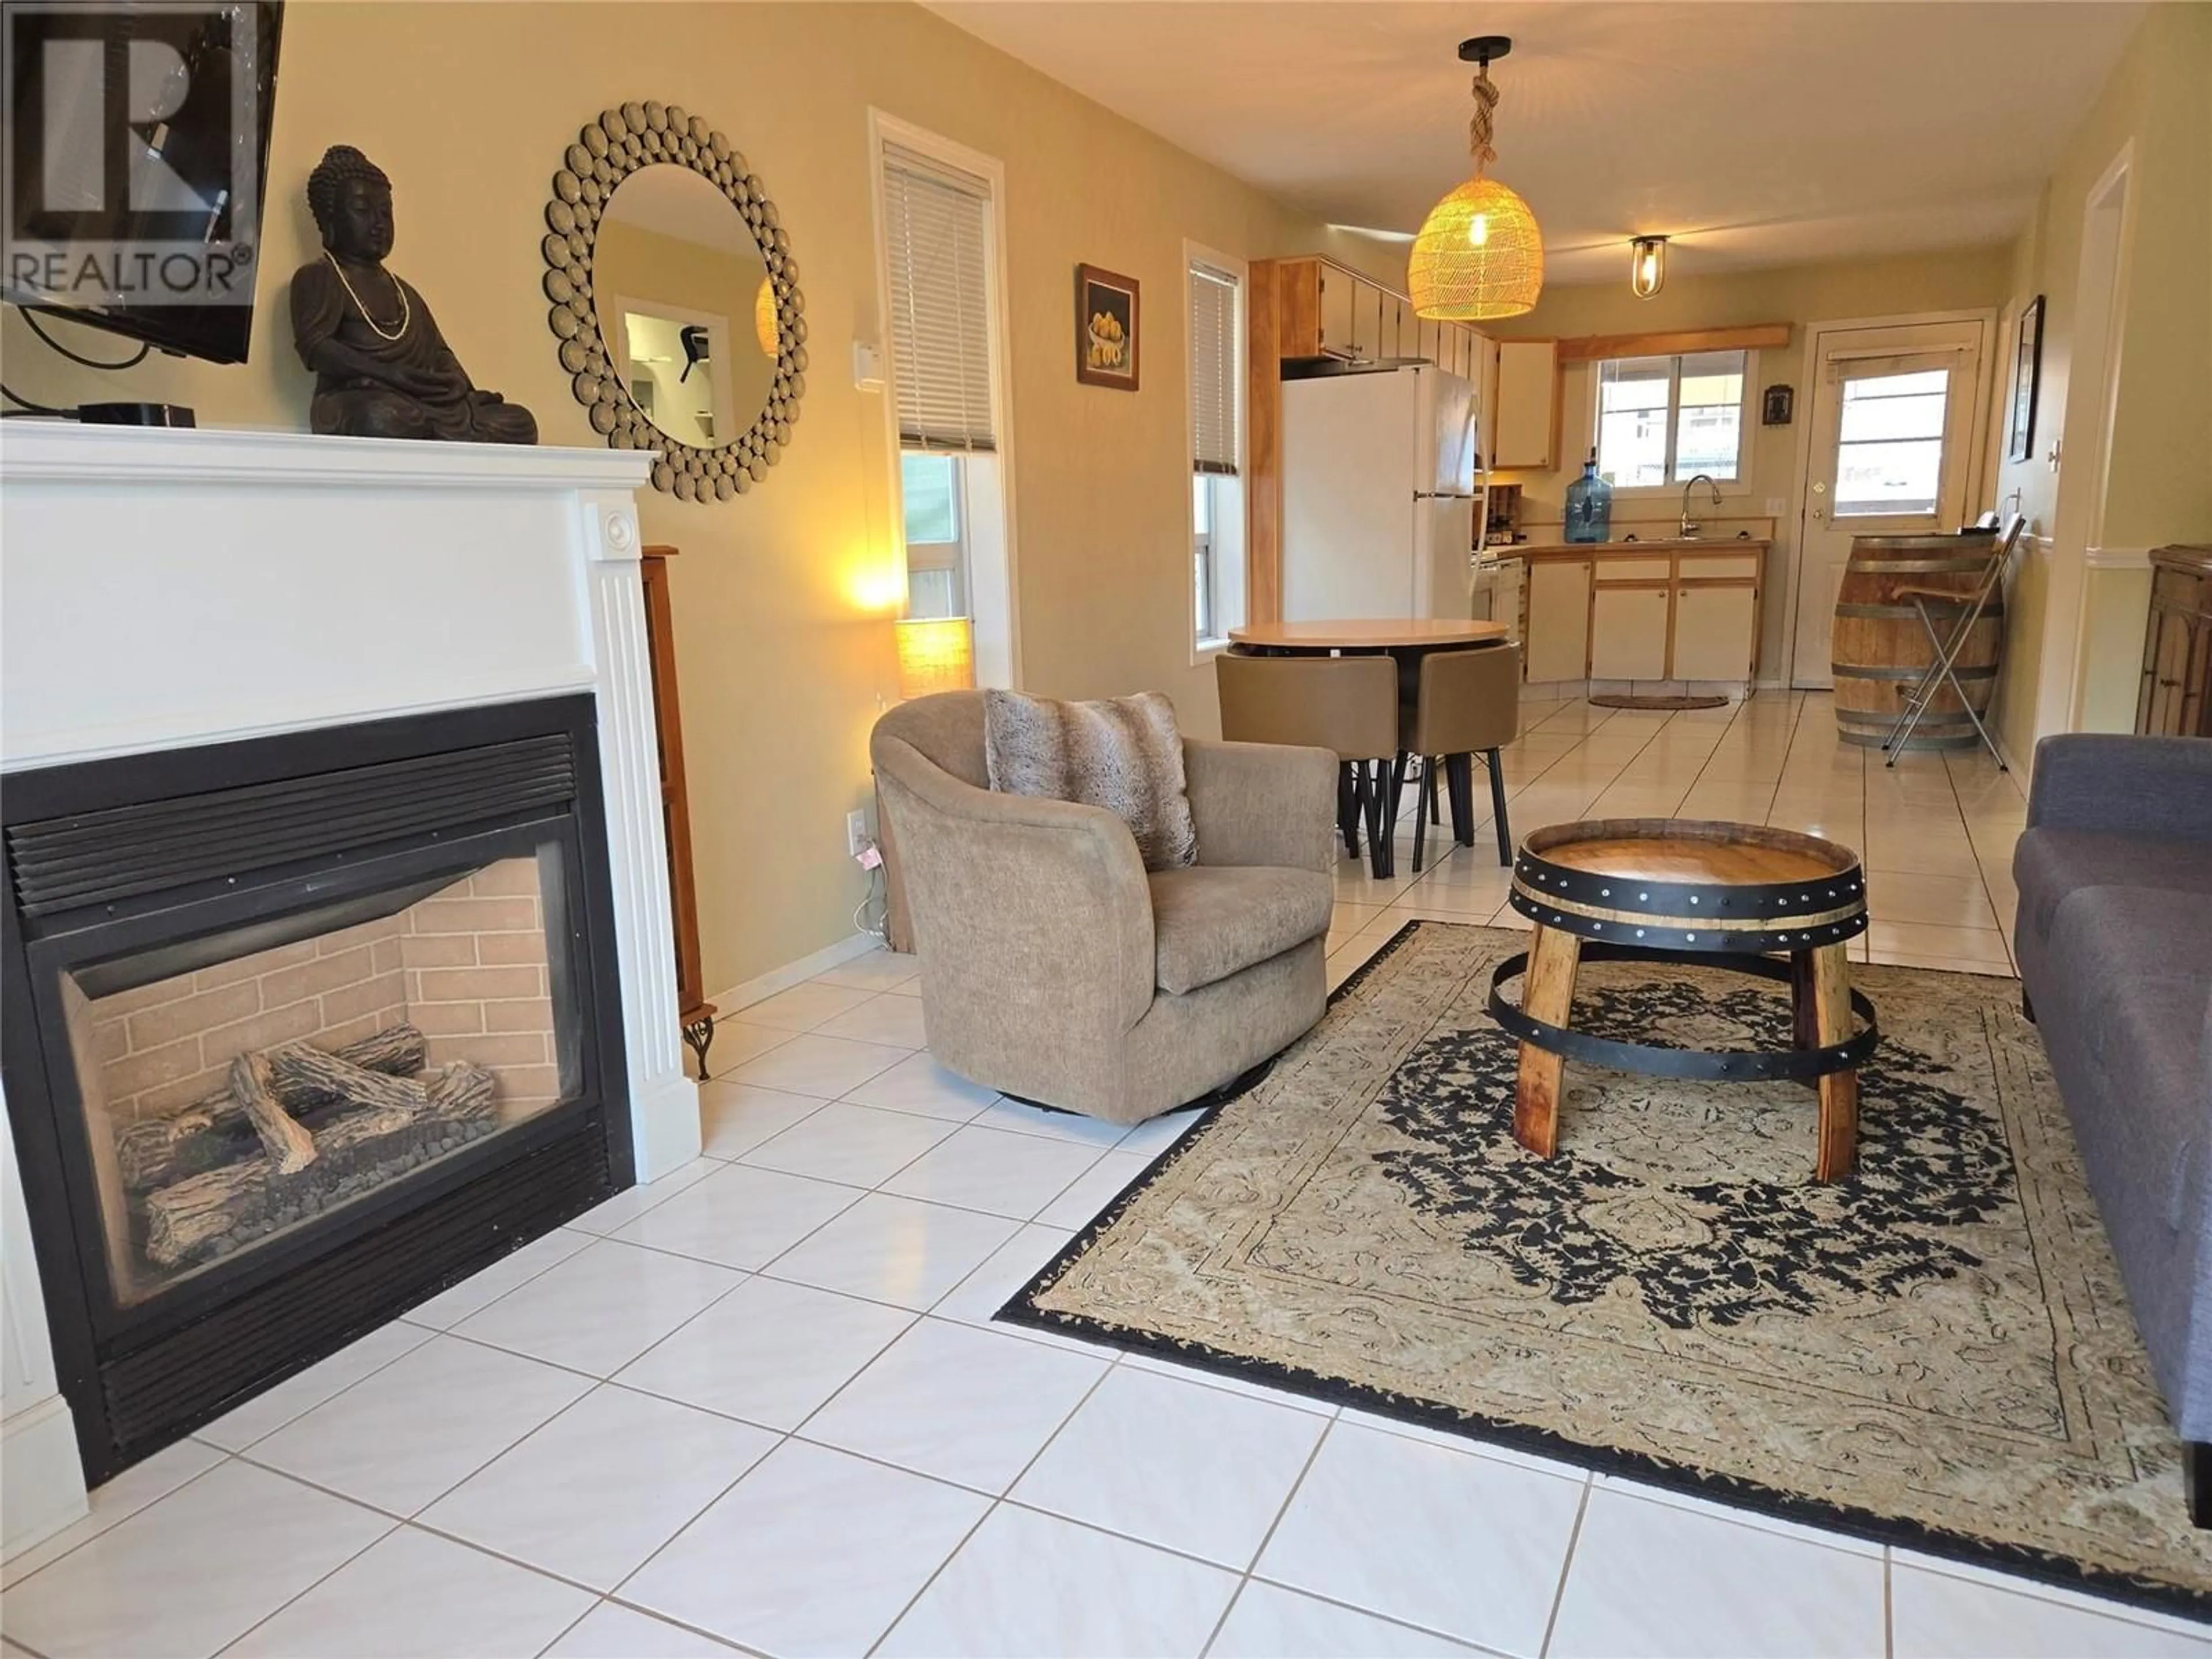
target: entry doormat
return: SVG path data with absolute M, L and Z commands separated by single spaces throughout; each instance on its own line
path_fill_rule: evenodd
M 1568 1066 L 1558 1156 L 1537 1160 L 1510 1136 L 1516 1048 L 1484 1012 L 1492 968 L 1526 943 L 1518 931 L 1415 921 L 1337 994 L 1326 1017 L 1253 1091 L 1217 1108 L 1001 1311 L 1001 1319 L 1118 1344 L 1781 1516 L 2181 1612 L 2212 1614 L 2212 1537 L 2188 1524 L 2179 1455 L 2036 1032 L 2020 1014 L 2015 981 L 1897 968 L 1854 968 L 1880 1012 L 1885 1038 L 1862 1074 L 1860 1170 L 1844 1183 L 1814 1182 L 1815 1097 L 1802 1084 L 1690 1083 Z M 1787 1044 L 1787 992 L 1725 969 L 1645 963 L 1588 963 L 1577 986 L 1575 1024 L 1601 1035 L 1717 1049 Z

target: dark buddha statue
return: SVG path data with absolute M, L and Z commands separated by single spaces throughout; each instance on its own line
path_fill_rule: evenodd
M 447 343 L 420 294 L 382 264 L 392 247 L 394 228 L 391 182 L 359 149 L 342 145 L 331 148 L 309 176 L 307 196 L 325 247 L 323 258 L 301 268 L 292 279 L 291 304 L 296 349 L 318 380 L 311 405 L 311 428 L 316 434 L 530 444 L 537 441 L 537 424 L 529 410 L 475 386 Z

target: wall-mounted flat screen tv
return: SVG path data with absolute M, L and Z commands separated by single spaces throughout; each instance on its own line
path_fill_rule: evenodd
M 192 0 L 10 0 L 5 8 L 8 145 L 4 269 L 0 269 L 0 296 L 125 336 L 167 352 L 228 363 L 245 362 L 250 343 L 283 6 L 279 0 L 198 4 Z

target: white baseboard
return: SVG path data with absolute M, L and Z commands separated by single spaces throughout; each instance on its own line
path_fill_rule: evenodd
M 720 1016 L 727 1016 L 883 946 L 883 941 L 873 934 L 859 932 L 796 961 L 709 997 Z
M 4 1456 L 7 1480 L 0 1490 L 0 1559 L 15 1559 L 79 1520 L 88 1513 L 87 1490 L 76 1443 L 72 1412 L 58 1393 L 10 1413 L 0 1426 L 0 1456 Z

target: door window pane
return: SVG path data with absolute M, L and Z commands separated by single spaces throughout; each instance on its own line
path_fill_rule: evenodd
M 1949 372 L 1938 369 L 1845 380 L 1843 388 L 1832 513 L 1838 517 L 1934 514 L 1940 499 Z

